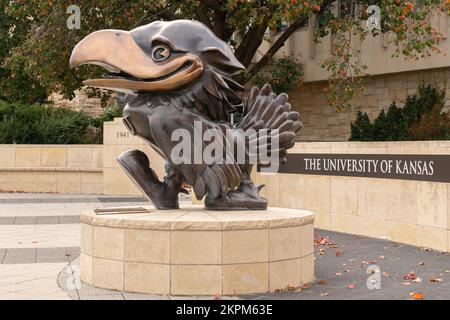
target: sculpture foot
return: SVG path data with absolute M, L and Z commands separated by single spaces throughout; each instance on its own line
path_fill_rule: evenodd
M 178 198 L 179 188 L 174 182 L 169 179 L 165 179 L 162 183 L 156 175 L 153 169 L 151 169 L 149 160 L 145 153 L 139 150 L 127 150 L 120 155 L 117 159 L 120 165 L 135 184 L 159 210 L 165 210 L 178 209 L 179 207 Z
M 218 198 L 213 199 L 206 196 L 205 203 L 205 209 L 210 210 L 232 211 L 233 210 L 266 210 L 268 202 L 265 198 L 260 196 L 259 191 L 265 186 L 263 185 L 256 187 L 254 186 L 252 181 L 248 180 L 242 182 L 238 189 L 229 192 L 225 195 Z

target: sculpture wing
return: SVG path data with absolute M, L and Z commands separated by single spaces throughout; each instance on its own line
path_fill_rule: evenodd
M 191 112 L 187 118 L 185 113 L 175 110 L 175 112 L 162 114 L 158 116 L 150 118 L 150 126 L 155 145 L 160 149 L 168 161 L 174 164 L 174 167 L 181 172 L 186 179 L 188 183 L 192 185 L 196 198 L 201 200 L 208 191 L 214 199 L 222 194 L 239 186 L 240 183 L 241 171 L 231 154 L 226 154 L 231 150 L 227 146 L 228 142 L 222 129 L 216 124 L 207 120 L 200 115 Z M 214 158 L 219 160 L 212 161 L 205 163 L 202 155 L 206 148 L 223 151 Z M 211 129 L 217 138 L 210 141 L 203 141 L 202 136 L 206 131 Z M 172 139 L 172 133 L 179 128 L 177 139 Z M 197 149 L 194 145 L 194 136 L 197 140 Z M 190 147 L 190 153 L 185 149 L 182 146 Z
M 285 163 L 288 149 L 294 146 L 296 135 L 303 126 L 299 119 L 299 113 L 291 110 L 291 106 L 288 102 L 288 98 L 287 94 L 283 93 L 277 96 L 272 90 L 270 85 L 266 84 L 260 91 L 257 87 L 253 87 L 247 100 L 245 101 L 244 106 L 242 119 L 237 128 L 241 129 L 245 132 L 252 129 L 256 131 L 263 129 L 276 130 L 274 137 L 278 138 L 279 143 L 277 148 L 272 149 L 272 145 L 264 139 L 258 139 L 258 135 L 250 135 L 246 142 L 246 151 L 250 153 L 249 146 L 253 142 L 258 141 L 258 149 L 253 151 L 258 152 L 260 147 L 267 147 L 267 150 L 279 153 L 280 163 Z M 252 156 L 257 156 L 257 154 L 250 154 Z

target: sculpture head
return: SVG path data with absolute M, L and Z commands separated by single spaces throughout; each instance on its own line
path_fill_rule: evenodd
M 245 69 L 235 57 L 228 44 L 217 37 L 211 30 L 201 23 L 188 20 L 178 20 L 170 22 L 157 21 L 130 31 L 112 30 L 100 30 L 89 35 L 76 45 L 70 59 L 70 67 L 74 68 L 84 64 L 93 64 L 102 66 L 109 71 L 110 78 L 86 80 L 85 84 L 89 86 L 128 92 L 168 92 L 191 86 L 201 80 L 205 82 L 222 80 L 217 78 L 221 76 L 226 82 L 233 75 Z

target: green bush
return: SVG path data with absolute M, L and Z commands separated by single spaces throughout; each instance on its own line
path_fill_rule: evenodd
M 395 102 L 389 107 L 387 114 L 383 109 L 372 124 L 366 113 L 358 112 L 355 120 L 351 125 L 351 141 L 399 141 L 422 140 L 448 140 L 450 137 L 450 119 L 447 113 L 443 112 L 445 93 L 434 88 L 429 85 L 420 85 L 417 95 L 408 96 L 403 108 L 397 106 Z
M 101 115 L 97 117 L 90 119 L 90 128 L 88 136 L 91 142 L 91 143 L 102 144 L 103 142 L 103 123 L 107 121 L 112 121 L 116 117 L 122 117 L 122 108 L 117 104 L 112 105 L 114 106 L 107 107 Z
M 90 122 L 91 125 L 97 128 L 102 129 L 103 127 L 103 122 L 109 121 L 113 121 L 115 117 L 121 117 L 122 115 L 122 109 L 119 105 L 115 104 L 112 106 L 108 107 L 104 110 L 103 114 L 98 117 L 92 118 Z
M 91 118 L 82 112 L 77 112 L 61 108 L 55 108 L 51 106 L 35 104 L 33 105 L 27 105 L 16 103 L 12 104 L 0 101 L 0 144 L 10 144 L 14 143 L 21 144 L 76 144 L 93 143 L 92 139 L 88 137 L 87 132 Z

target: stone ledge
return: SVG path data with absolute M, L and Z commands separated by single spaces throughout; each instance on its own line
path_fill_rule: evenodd
M 4 171 L 21 172 L 23 171 L 28 172 L 26 171 L 39 172 L 41 171 L 46 172 L 87 172 L 102 173 L 104 169 L 100 168 L 88 168 L 66 167 L 0 167 L 0 171 Z
M 95 226 L 99 226 L 132 229 L 157 230 L 189 230 L 193 231 L 230 230 L 244 230 L 267 229 L 299 226 L 314 223 L 314 216 L 310 211 L 297 209 L 279 208 L 270 208 L 267 210 L 243 211 L 221 211 L 205 210 L 200 206 L 191 205 L 177 210 L 171 210 L 159 211 L 150 206 L 146 206 L 147 212 L 143 213 L 123 213 L 115 212 L 111 214 L 105 214 L 99 215 L 94 212 L 85 212 L 81 214 L 81 222 Z
M 83 281 L 98 287 L 144 293 L 180 295 L 201 295 L 259 293 L 284 289 L 290 286 L 299 287 L 314 280 L 313 234 L 314 215 L 309 211 L 279 208 L 270 208 L 266 211 L 207 211 L 198 206 L 191 206 L 178 210 L 160 211 L 147 207 L 148 212 L 140 213 L 131 213 L 97 214 L 90 212 L 81 214 L 82 227 L 81 236 L 81 277 Z

